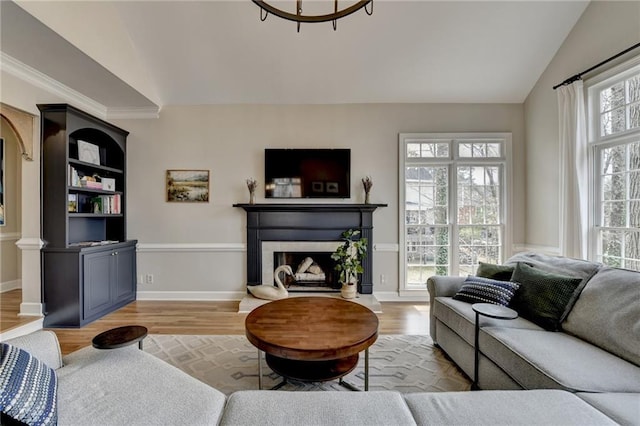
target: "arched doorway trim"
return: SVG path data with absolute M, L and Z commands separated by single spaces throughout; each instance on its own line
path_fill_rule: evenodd
M 7 121 L 17 136 L 21 152 L 22 158 L 29 161 L 33 161 L 33 146 L 34 122 L 35 116 L 26 112 L 17 109 L 3 103 L 0 103 L 0 113 Z

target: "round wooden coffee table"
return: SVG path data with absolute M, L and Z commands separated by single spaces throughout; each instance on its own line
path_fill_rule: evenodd
M 277 373 L 285 379 L 293 379 L 301 381 L 323 381 L 339 379 L 341 384 L 351 388 L 355 388 L 341 379 L 356 367 L 360 351 L 365 351 L 365 390 L 368 390 L 369 366 L 368 348 L 376 341 L 378 334 L 378 318 L 371 310 L 359 304 L 334 297 L 291 297 L 262 305 L 254 310 L 246 317 L 246 335 L 249 341 L 259 349 L 259 388 L 262 389 L 262 372 L 261 351 L 265 352 L 267 364 Z

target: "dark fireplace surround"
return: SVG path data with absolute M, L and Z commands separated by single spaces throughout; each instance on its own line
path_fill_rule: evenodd
M 262 241 L 340 241 L 342 233 L 348 229 L 360 229 L 362 237 L 367 238 L 367 256 L 362 263 L 364 271 L 358 285 L 358 292 L 362 294 L 372 294 L 373 290 L 372 256 L 373 226 L 373 212 L 379 207 L 386 207 L 386 204 L 234 204 L 234 207 L 242 208 L 246 211 L 247 219 L 246 223 L 247 235 L 247 285 L 262 285 Z

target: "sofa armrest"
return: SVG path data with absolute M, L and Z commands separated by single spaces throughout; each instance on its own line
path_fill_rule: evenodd
M 461 287 L 466 277 L 454 276 L 433 276 L 427 279 L 427 287 L 429 295 L 430 329 L 430 334 L 433 340 L 437 345 L 436 332 L 436 322 L 434 314 L 435 314 L 435 297 L 451 297 L 455 295 Z
M 54 332 L 46 330 L 38 330 L 38 331 L 22 336 L 7 340 L 3 342 L 24 350 L 28 352 L 33 356 L 44 363 L 52 369 L 57 370 L 63 366 L 60 345 L 57 336 Z
M 466 277 L 454 276 L 432 276 L 427 281 L 427 286 L 430 297 L 431 304 L 435 298 L 443 296 L 448 297 L 454 296 L 460 289 Z

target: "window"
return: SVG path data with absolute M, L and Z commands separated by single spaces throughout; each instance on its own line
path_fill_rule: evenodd
M 590 170 L 591 195 L 590 242 L 591 258 L 611 266 L 636 270 L 640 270 L 640 67 L 638 58 L 633 65 L 623 65 L 624 70 L 616 69 L 599 78 L 599 82 L 590 81 L 588 92 L 590 130 L 589 134 L 590 152 L 592 166 Z
M 507 228 L 508 206 L 507 174 L 510 152 L 511 134 L 400 134 L 400 219 L 401 253 L 401 286 L 404 291 L 425 290 L 428 277 L 435 275 L 465 275 L 474 273 L 479 262 L 499 263 L 504 259 L 507 237 L 510 233 Z

